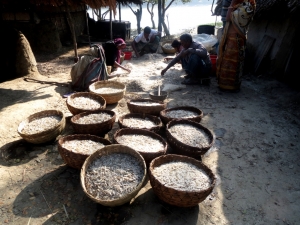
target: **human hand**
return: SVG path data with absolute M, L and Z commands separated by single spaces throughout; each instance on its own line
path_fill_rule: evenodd
M 161 76 L 165 76 L 164 75 L 167 70 L 167 68 L 163 69 L 161 72 Z

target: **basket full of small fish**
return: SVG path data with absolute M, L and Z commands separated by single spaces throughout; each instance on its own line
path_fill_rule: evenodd
M 156 158 L 150 163 L 149 170 L 149 177 L 150 183 L 154 192 L 158 197 L 160 199 L 168 204 L 180 207 L 192 207 L 197 205 L 204 200 L 211 194 L 216 183 L 216 178 L 212 171 L 205 165 L 202 162 L 190 157 L 172 154 L 168 154 Z
M 161 47 L 164 53 L 167 54 L 174 54 L 176 53 L 176 49 L 172 47 L 172 41 L 165 41 L 161 43 Z
M 18 132 L 21 137 L 28 142 L 35 144 L 39 144 L 54 140 L 64 130 L 66 122 L 64 114 L 58 110 L 44 110 L 39 112 L 38 112 L 31 115 L 21 122 L 18 127 Z
M 105 147 L 91 154 L 85 161 L 82 167 L 80 175 L 81 185 L 85 193 L 89 198 L 98 203 L 103 205 L 112 207 L 122 205 L 128 202 L 135 197 L 144 184 L 145 179 L 147 174 L 147 170 L 145 162 L 142 156 L 138 152 L 127 146 L 116 144 L 105 146 Z
M 159 135 L 151 131 L 142 129 L 126 128 L 122 128 L 124 129 L 119 129 L 114 135 L 114 141 L 118 144 L 120 144 L 128 146 L 132 148 L 138 152 L 142 155 L 147 165 L 155 158 L 162 155 L 166 154 L 167 148 L 167 142 Z
M 169 122 L 174 119 L 186 119 L 191 120 L 196 122 L 200 122 L 203 116 L 203 111 L 195 107 L 189 106 L 182 106 L 178 107 L 175 107 L 166 109 L 161 111 L 160 113 L 160 117 L 162 121 L 165 125 Z
M 130 112 L 131 113 L 135 113 L 150 114 L 155 116 L 159 116 L 160 111 L 166 109 L 166 103 L 160 101 L 149 99 L 132 99 L 127 101 L 127 105 Z
M 166 134 L 167 140 L 170 145 L 175 152 L 179 154 L 196 158 L 200 158 L 204 154 L 212 147 L 214 140 L 213 134 L 210 130 L 199 123 L 190 120 L 184 119 L 180 119 L 176 120 L 171 120 L 166 126 Z
M 67 97 L 66 104 L 70 112 L 74 115 L 84 112 L 94 112 L 101 109 L 105 109 L 106 107 L 106 103 L 105 99 L 101 96 L 97 94 L 90 92 L 76 92 L 78 93 L 74 93 Z
M 123 98 L 124 95 L 126 90 L 126 85 L 120 82 L 115 81 L 103 80 L 104 81 L 99 81 L 92 83 L 89 87 L 89 91 L 97 94 L 102 96 L 106 101 L 106 104 L 112 104 L 116 103 Z
M 110 110 L 102 109 L 104 110 L 99 110 L 96 112 L 84 112 L 73 116 L 70 121 L 73 128 L 76 134 L 89 134 L 94 135 L 103 136 L 111 130 L 113 126 L 116 119 L 116 114 L 114 111 Z
M 73 135 L 68 135 L 59 139 L 58 144 L 58 151 L 60 154 L 65 163 L 69 166 L 76 169 L 81 169 L 82 166 L 87 157 L 96 151 L 112 143 L 108 140 L 94 135 L 84 134 L 75 134 Z
M 120 128 L 133 128 L 144 129 L 149 130 L 154 132 L 158 132 L 161 130 L 162 126 L 162 122 L 160 118 L 159 117 L 148 114 L 134 113 L 129 113 L 119 117 L 118 122 Z

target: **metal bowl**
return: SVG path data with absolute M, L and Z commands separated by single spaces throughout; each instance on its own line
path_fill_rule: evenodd
M 168 92 L 164 91 L 160 91 L 160 95 L 158 95 L 158 91 L 153 91 L 149 93 L 150 98 L 153 100 L 164 101 L 168 96 Z

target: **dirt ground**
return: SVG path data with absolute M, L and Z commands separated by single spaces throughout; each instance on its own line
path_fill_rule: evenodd
M 70 70 L 73 63 L 73 50 L 69 47 L 59 55 L 47 55 L 36 54 L 40 75 L 24 77 L 0 83 L 0 209 L 0 224 L 40 224 L 51 225 L 60 224 L 85 225 L 89 224 L 160 225 L 169 225 L 243 224 L 299 224 L 300 218 L 300 144 L 299 140 L 300 128 L 300 92 L 266 76 L 255 76 L 248 74 L 244 76 L 240 92 L 234 93 L 223 92 L 218 89 L 215 77 L 211 76 L 211 85 L 180 86 L 180 90 L 170 91 L 167 99 L 168 107 L 181 106 L 196 106 L 205 113 L 201 123 L 215 134 L 214 146 L 204 155 L 202 161 L 217 175 L 217 183 L 212 194 L 197 206 L 189 208 L 174 207 L 160 201 L 153 192 L 149 181 L 130 203 L 115 208 L 101 206 L 88 198 L 84 193 L 80 185 L 79 171 L 65 165 L 57 150 L 57 141 L 38 145 L 29 144 L 22 140 L 17 131 L 19 123 L 33 113 L 48 109 L 58 109 L 64 112 L 67 119 L 67 126 L 59 138 L 73 132 L 69 122 L 72 115 L 68 110 L 63 95 L 70 92 Z M 127 60 L 123 62 L 132 68 L 132 72 L 113 79 L 126 83 L 127 90 L 124 98 L 117 104 L 106 106 L 119 116 L 129 112 L 126 103 L 127 99 L 148 97 L 148 93 L 161 85 L 165 88 L 169 84 L 180 85 L 184 74 L 179 64 L 170 69 L 162 79 L 159 72 L 167 65 L 163 61 L 164 55 L 160 53 L 145 55 L 138 59 Z M 111 140 L 112 134 L 119 128 L 117 122 L 106 138 Z M 79 47 L 79 55 L 85 54 L 88 47 Z

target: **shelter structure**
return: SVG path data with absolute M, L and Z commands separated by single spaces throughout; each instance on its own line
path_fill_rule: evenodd
M 256 11 L 253 20 L 249 26 L 249 29 L 247 37 L 247 53 L 246 57 L 247 69 L 256 74 L 267 74 L 298 87 L 300 87 L 297 76 L 293 71 L 297 71 L 298 67 L 296 68 L 298 56 L 296 55 L 300 50 L 300 46 L 299 42 L 300 38 L 300 24 L 297 17 L 300 12 L 300 0 L 256 0 Z M 222 0 L 217 0 L 213 15 L 222 16 Z
M 93 9 L 97 9 L 103 7 L 109 7 L 111 13 L 116 14 L 117 4 L 142 4 L 141 0 L 132 0 L 128 1 L 124 0 L 47 0 L 0 0 L 1 14 L 1 21 L 0 23 L 2 40 L 0 44 L 4 52 L 2 52 L 1 68 L 3 69 L 5 75 L 0 78 L 1 81 L 16 77 L 20 77 L 33 70 L 36 71 L 36 62 L 32 51 L 57 52 L 61 49 L 63 44 L 74 44 L 74 60 L 78 59 L 77 48 L 77 37 L 88 30 L 87 6 Z M 19 69 L 19 63 L 16 63 L 16 57 L 28 60 L 25 64 L 31 66 L 24 70 Z M 29 46 L 22 46 L 25 44 Z

